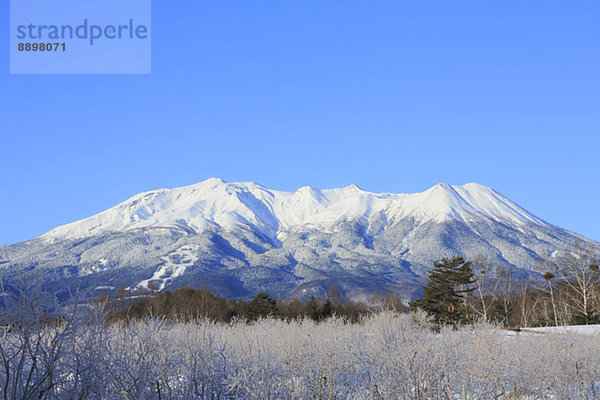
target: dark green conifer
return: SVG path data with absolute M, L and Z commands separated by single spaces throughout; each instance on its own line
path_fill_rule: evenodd
M 434 263 L 434 267 L 428 272 L 428 281 L 427 285 L 423 286 L 423 297 L 415 300 L 409 304 L 412 310 L 419 308 L 423 310 L 432 317 L 439 324 L 449 324 L 453 325 L 461 323 L 467 322 L 468 312 L 465 302 L 465 295 L 475 289 L 469 286 L 474 283 L 473 278 L 473 273 L 470 262 L 465 261 L 463 257 L 459 256 L 450 259 L 445 258 Z
M 274 315 L 277 309 L 276 306 L 276 301 L 270 297 L 268 293 L 262 292 L 257 294 L 255 298 L 246 305 L 246 311 L 248 319 L 254 321 L 260 318 L 263 318 Z

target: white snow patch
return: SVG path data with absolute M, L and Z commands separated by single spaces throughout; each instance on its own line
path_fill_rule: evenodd
M 572 326 L 544 327 L 526 329 L 529 331 L 543 333 L 549 333 L 568 334 L 573 333 L 583 335 L 600 335 L 600 325 L 570 325 Z
M 111 290 L 116 288 L 113 286 L 98 286 L 94 289 L 97 290 Z
M 94 264 L 81 267 L 79 271 L 79 277 L 84 276 L 106 270 L 108 266 L 108 261 L 106 258 L 102 258 L 98 260 L 97 260 Z
M 505 331 L 505 336 L 511 338 L 524 337 L 522 336 L 533 337 L 546 334 L 566 334 L 570 335 L 574 334 L 590 336 L 600 336 L 600 325 L 571 325 L 573 326 L 544 327 L 522 328 L 520 332 L 510 331 L 509 330 Z
M 150 282 L 156 282 L 158 291 L 162 290 L 165 286 L 169 284 L 177 277 L 181 276 L 185 271 L 189 267 L 198 259 L 197 253 L 199 249 L 199 245 L 185 245 L 161 258 L 165 261 L 165 264 L 161 265 L 154 273 L 152 277 L 141 282 L 137 285 L 137 289 L 142 288 L 148 289 Z

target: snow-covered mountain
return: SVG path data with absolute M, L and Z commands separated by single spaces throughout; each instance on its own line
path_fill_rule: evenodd
M 587 239 L 543 221 L 492 189 L 475 183 L 458 186 L 439 184 L 424 192 L 413 194 L 368 193 L 353 185 L 339 189 L 320 190 L 305 186 L 293 193 L 271 190 L 254 183 L 229 183 L 213 178 L 194 185 L 172 189 L 163 189 L 142 193 L 100 214 L 56 228 L 37 239 L 8 247 L 11 268 L 2 269 L 5 280 L 16 268 L 42 274 L 47 282 L 55 287 L 79 285 L 92 294 L 95 289 L 125 285 L 132 289 L 147 287 L 151 284 L 160 289 L 184 285 L 197 286 L 207 285 L 224 296 L 248 296 L 264 289 L 277 296 L 321 295 L 334 281 L 349 295 L 366 295 L 387 290 L 402 290 L 407 296 L 421 285 L 423 275 L 438 258 L 460 254 L 468 257 L 483 256 L 496 265 L 509 266 L 528 274 L 540 269 L 542 261 L 568 249 L 574 241 Z M 9 264 L 5 256 L 0 263 Z
M 475 183 L 458 186 L 439 184 L 424 192 L 415 194 L 376 194 L 363 191 L 355 185 L 340 189 L 320 190 L 305 186 L 293 193 L 271 190 L 254 183 L 227 183 L 220 179 L 213 178 L 198 184 L 174 189 L 163 189 L 142 193 L 106 211 L 92 217 L 54 229 L 41 237 L 50 240 L 72 239 L 113 232 L 121 232 L 150 227 L 165 227 L 182 229 L 191 233 L 196 233 L 216 227 L 227 229 L 246 227 L 259 231 L 274 240 L 285 236 L 292 231 L 309 228 L 330 232 L 343 220 L 365 219 L 369 222 L 383 218 L 386 222 L 386 227 L 390 227 L 407 218 L 414 218 L 418 223 L 455 221 L 470 222 L 481 220 L 498 222 L 517 228 L 532 224 L 550 226 L 491 189 Z

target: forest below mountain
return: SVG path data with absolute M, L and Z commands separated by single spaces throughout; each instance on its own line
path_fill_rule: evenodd
M 138 319 L 154 316 L 173 321 L 188 321 L 206 318 L 215 321 L 228 323 L 233 320 L 252 321 L 269 317 L 290 320 L 308 318 L 318 322 L 334 316 L 352 322 L 360 321 L 363 316 L 383 311 L 406 312 L 411 308 L 426 310 L 438 323 L 465 324 L 479 321 L 496 323 L 506 327 L 528 327 L 588 324 L 600 323 L 600 273 L 595 255 L 589 248 L 578 253 L 563 257 L 559 269 L 546 272 L 543 282 L 524 279 L 517 280 L 510 269 L 495 268 L 493 275 L 489 273 L 490 266 L 484 259 L 475 257 L 474 261 L 467 261 L 460 257 L 438 261 L 429 273 L 429 282 L 424 288 L 425 296 L 412 302 L 402 298 L 396 293 L 382 293 L 371 297 L 367 302 L 353 301 L 343 296 L 335 283 L 331 285 L 325 298 L 318 299 L 314 297 L 304 301 L 298 299 L 278 300 L 263 292 L 250 301 L 220 298 L 207 288 L 194 289 L 185 287 L 172 291 L 157 293 L 149 289 L 145 295 L 130 296 L 123 287 L 113 297 L 104 292 L 97 301 L 103 304 L 115 320 Z M 439 266 L 453 261 L 467 270 L 467 275 L 462 282 L 455 279 L 449 269 L 436 270 Z M 427 295 L 437 297 L 431 300 L 434 308 L 424 306 Z M 450 309 L 461 317 L 450 320 L 446 318 Z M 432 282 L 435 278 L 444 280 L 441 284 Z M 449 290 L 444 285 L 447 281 L 451 283 Z

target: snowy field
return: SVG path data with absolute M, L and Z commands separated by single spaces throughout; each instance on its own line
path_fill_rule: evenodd
M 138 323 L 107 326 L 101 323 L 75 324 L 50 330 L 24 332 L 23 327 L 5 331 L 1 339 L 0 386 L 5 392 L 2 398 L 87 399 L 426 399 L 600 399 L 600 327 L 539 328 L 513 335 L 494 326 L 483 324 L 433 333 L 422 316 L 383 313 L 368 318 L 361 324 L 348 324 L 338 318 L 317 324 L 309 320 L 288 323 L 280 320 L 263 320 L 253 324 L 237 323 L 224 325 L 207 322 L 170 324 L 156 319 Z
M 565 326 L 553 327 L 533 328 L 527 330 L 534 332 L 549 333 L 574 333 L 584 335 L 600 335 L 600 325 L 581 325 L 577 326 Z
M 542 334 L 555 335 L 575 335 L 596 336 L 600 336 L 600 325 L 580 325 L 576 326 L 569 326 L 547 327 L 522 328 L 520 332 L 510 331 L 506 331 L 506 335 L 509 337 L 533 336 Z

